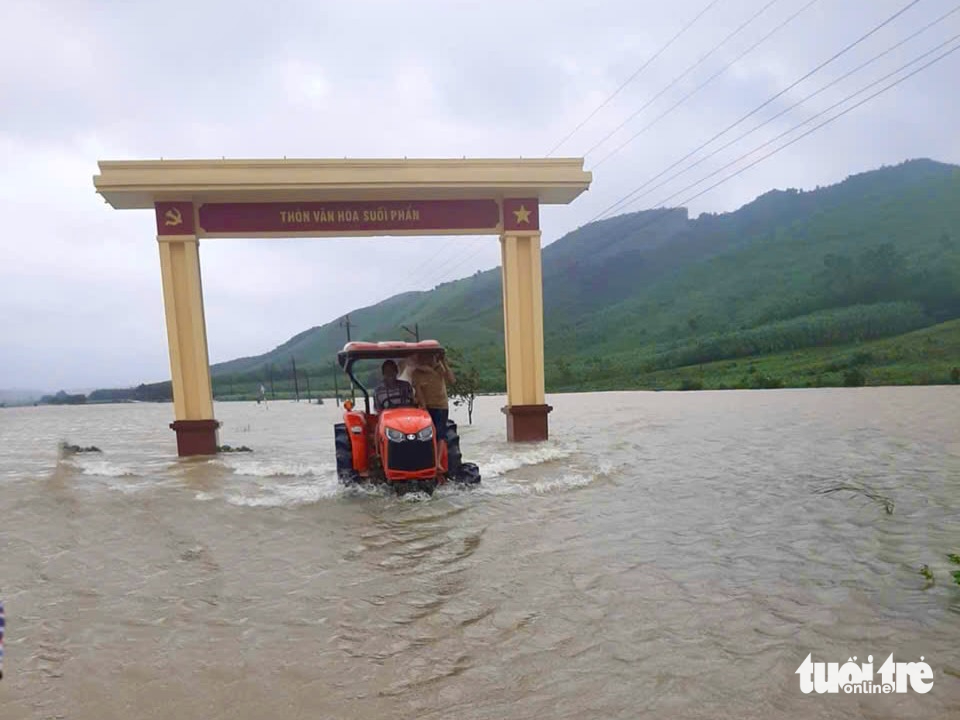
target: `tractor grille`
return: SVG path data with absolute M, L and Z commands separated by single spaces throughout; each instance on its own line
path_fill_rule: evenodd
M 405 440 L 401 442 L 388 441 L 388 468 L 393 470 L 410 471 L 420 470 L 435 467 L 433 441 Z

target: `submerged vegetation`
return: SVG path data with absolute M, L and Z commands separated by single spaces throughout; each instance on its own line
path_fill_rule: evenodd
M 233 447 L 229 445 L 224 445 L 216 447 L 219 453 L 244 452 L 253 452 L 252 449 L 246 446 Z
M 928 565 L 925 564 L 921 566 L 919 573 L 927 580 L 927 586 L 929 587 L 935 584 L 935 575 Z M 960 555 L 954 553 L 950 553 L 946 555 L 947 560 L 953 565 L 960 566 Z M 960 585 L 960 569 L 950 571 L 950 576 L 953 583 Z
M 84 447 L 62 441 L 59 445 L 59 449 L 61 456 L 73 454 L 86 453 L 99 453 L 103 452 L 96 446 L 90 446 Z

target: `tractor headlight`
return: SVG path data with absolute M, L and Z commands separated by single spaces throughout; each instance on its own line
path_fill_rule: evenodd
M 396 442 L 400 442 L 404 440 L 404 434 L 401 432 L 392 428 L 387 427 L 385 430 L 387 437 L 390 441 Z
M 417 434 L 417 439 L 424 441 L 431 440 L 433 437 L 433 426 L 431 425 L 420 430 Z

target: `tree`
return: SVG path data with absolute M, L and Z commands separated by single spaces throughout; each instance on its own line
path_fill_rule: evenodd
M 475 397 L 479 391 L 480 383 L 480 374 L 478 369 L 470 362 L 465 359 L 461 352 L 448 346 L 447 351 L 448 360 L 455 377 L 454 382 L 448 385 L 448 395 L 456 407 L 466 405 L 468 413 L 468 421 L 471 425 Z
M 62 390 L 53 395 L 46 395 L 41 398 L 40 404 L 66 405 L 85 404 L 87 399 L 86 395 L 82 394 L 69 394 Z
M 573 373 L 567 361 L 561 357 L 555 363 L 560 384 L 566 386 L 572 384 L 574 380 Z

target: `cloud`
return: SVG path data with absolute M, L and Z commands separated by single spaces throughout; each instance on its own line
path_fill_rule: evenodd
M 111 3 L 77 0 L 7 0 L 0 32 L 0 65 L 18 70 L 0 76 L 0 217 L 4 218 L 0 240 L 0 386 L 84 387 L 164 379 L 169 373 L 156 243 L 149 211 L 114 211 L 93 192 L 92 178 L 101 159 L 212 157 L 529 157 L 545 155 L 704 7 L 703 0 L 679 0 L 659 7 L 619 0 L 591 4 L 430 0 L 414 3 L 214 2 Z M 201 249 L 211 361 L 264 352 L 309 327 L 404 290 L 421 289 L 498 264 L 500 250 L 494 238 L 442 238 L 203 241 Z M 902 7 L 902 0 L 851 4 L 820 1 L 596 169 L 592 188 L 570 206 L 542 208 L 545 243 L 582 224 Z M 732 210 L 773 187 L 812 187 L 839 181 L 850 174 L 920 156 L 958 163 L 958 53 L 691 203 L 692 212 Z M 556 151 L 555 156 L 580 156 L 766 3 L 744 3 L 719 3 Z M 955 34 L 960 13 L 876 63 L 628 208 L 635 211 L 655 203 Z M 586 158 L 588 168 L 807 2 L 782 0 Z M 950 0 L 927 0 L 721 139 L 754 126 L 951 9 Z M 707 183 L 678 194 L 671 205 L 700 191 Z

